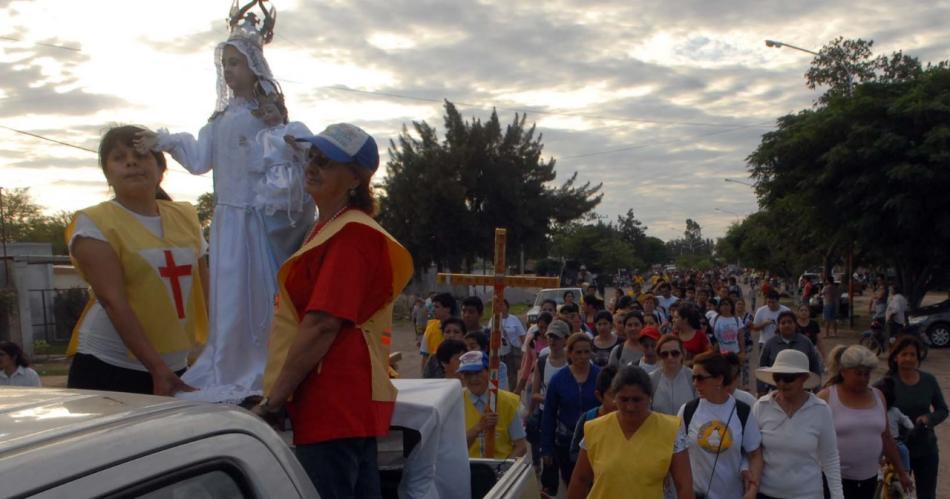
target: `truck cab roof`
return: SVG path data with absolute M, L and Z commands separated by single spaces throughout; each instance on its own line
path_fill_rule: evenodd
M 213 476 L 219 483 L 224 478 L 233 480 L 233 485 L 250 497 L 270 497 L 276 487 L 289 497 L 316 497 L 316 492 L 289 448 L 273 430 L 248 411 L 228 406 L 184 401 L 172 398 L 122 393 L 61 389 L 0 387 L 0 471 L 6 497 L 91 497 L 125 495 L 124 491 L 164 487 L 163 483 L 178 478 L 184 483 L 202 476 Z

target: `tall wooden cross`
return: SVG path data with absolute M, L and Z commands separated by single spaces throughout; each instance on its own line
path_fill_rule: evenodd
M 492 305 L 492 324 L 490 340 L 489 365 L 490 379 L 489 392 L 489 407 L 484 410 L 497 413 L 497 393 L 499 385 L 499 370 L 500 362 L 499 353 L 502 338 L 501 323 L 501 310 L 504 298 L 505 287 L 558 287 L 561 280 L 557 277 L 542 277 L 531 275 L 506 276 L 506 247 L 507 229 L 495 228 L 494 275 L 453 274 L 445 273 L 437 273 L 437 282 L 453 285 L 471 285 L 478 286 L 492 285 L 494 289 Z M 494 458 L 495 431 L 485 432 L 484 438 L 483 457 Z

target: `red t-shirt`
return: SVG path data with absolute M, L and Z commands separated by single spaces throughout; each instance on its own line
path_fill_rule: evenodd
M 709 339 L 703 330 L 697 328 L 693 337 L 687 341 L 683 341 L 683 346 L 687 353 L 692 357 L 710 349 L 711 344 Z
M 309 312 L 323 312 L 344 320 L 343 326 L 319 366 L 310 373 L 298 387 L 288 408 L 293 423 L 295 444 L 309 444 L 338 439 L 381 436 L 388 432 L 395 402 L 373 401 L 371 383 L 372 368 L 367 345 L 361 330 L 354 325 L 365 321 L 391 298 L 392 290 L 392 271 L 385 235 L 362 224 L 350 222 L 325 243 L 300 257 L 286 278 L 285 286 L 300 318 Z

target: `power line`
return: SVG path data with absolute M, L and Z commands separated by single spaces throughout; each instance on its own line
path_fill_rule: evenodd
M 52 44 L 25 40 L 12 37 L 4 36 L 0 36 L 0 39 L 10 41 L 18 42 L 31 43 L 35 45 L 72 51 L 78 52 L 82 52 L 81 48 L 62 45 Z
M 65 146 L 96 154 L 99 153 L 95 150 L 54 139 L 30 132 L 16 129 L 2 125 L 0 125 L 1 128 L 20 134 L 26 135 L 31 137 Z

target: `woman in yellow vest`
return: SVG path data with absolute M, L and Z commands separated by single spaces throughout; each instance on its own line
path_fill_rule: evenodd
M 664 478 L 671 475 L 679 499 L 694 498 L 686 436 L 681 430 L 680 418 L 650 411 L 652 386 L 649 376 L 640 367 L 628 366 L 621 369 L 614 378 L 611 387 L 617 411 L 585 423 L 580 453 L 568 488 L 568 499 L 633 497 L 645 499 L 660 499 L 664 497 Z
M 132 145 L 133 137 L 143 129 L 129 126 L 111 128 L 104 136 L 99 147 L 99 163 L 116 198 L 78 211 L 65 233 L 73 263 L 92 289 L 92 296 L 74 330 L 68 353 L 74 354 L 68 378 L 68 387 L 166 395 L 192 389 L 179 379 L 186 367 L 189 352 L 204 341 L 207 329 L 206 295 L 207 267 L 204 258 L 207 248 L 195 210 L 191 204 L 171 201 L 159 186 L 166 168 L 165 157 L 159 152 L 137 153 Z
M 264 375 L 264 397 L 254 411 L 265 418 L 286 405 L 292 422 L 296 455 L 322 497 L 381 497 L 380 482 L 376 461 L 376 438 L 387 433 L 395 405 L 396 390 L 388 378 L 388 357 L 391 339 L 393 303 L 412 275 L 412 262 L 409 253 L 372 219 L 375 203 L 369 183 L 380 162 L 375 140 L 357 126 L 335 123 L 316 136 L 296 139 L 311 144 L 310 161 L 305 172 L 306 190 L 317 204 L 319 219 L 301 248 L 282 265 L 278 273 L 277 307 L 269 341 L 267 366 Z

